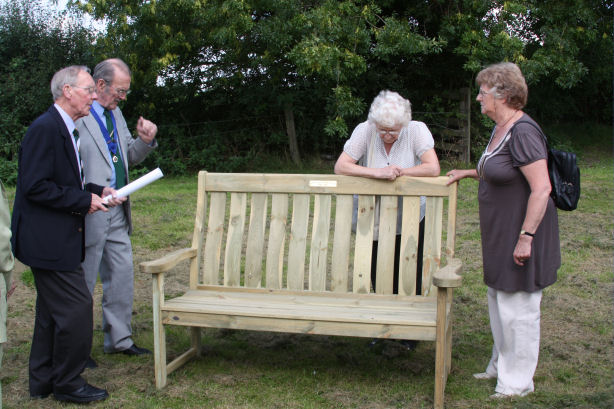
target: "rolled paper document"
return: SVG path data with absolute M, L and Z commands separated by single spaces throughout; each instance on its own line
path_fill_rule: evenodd
M 163 174 L 160 168 L 156 168 L 156 169 L 152 171 L 123 187 L 117 190 L 116 198 L 125 197 L 140 189 L 153 182 L 163 177 Z M 104 203 L 107 203 L 113 196 L 109 195 L 103 198 Z

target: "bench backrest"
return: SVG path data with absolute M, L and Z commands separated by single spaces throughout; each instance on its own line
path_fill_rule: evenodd
M 370 273 L 376 201 L 379 201 L 379 232 L 377 262 L 377 293 L 392 294 L 398 196 L 403 202 L 399 294 L 415 295 L 418 232 L 420 219 L 420 196 L 426 196 L 425 234 L 422 279 L 422 295 L 432 295 L 432 275 L 439 267 L 442 256 L 442 242 L 445 238 L 443 253 L 451 258 L 454 253 L 457 184 L 446 186 L 446 177 L 424 178 L 402 177 L 393 182 L 337 175 L 267 174 L 227 174 L 201 171 L 199 175 L 196 219 L 192 247 L 198 250 L 198 256 L 190 268 L 190 288 L 196 288 L 200 285 L 214 285 L 306 291 L 371 293 Z M 358 198 L 357 220 L 354 235 L 352 227 L 353 198 L 356 194 Z M 447 197 L 447 209 L 444 213 L 444 201 Z M 447 212 L 447 225 L 443 223 Z

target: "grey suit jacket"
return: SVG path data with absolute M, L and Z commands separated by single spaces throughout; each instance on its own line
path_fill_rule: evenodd
M 113 165 L 110 158 L 107 145 L 99 126 L 92 114 L 79 119 L 75 123 L 76 127 L 79 132 L 80 142 L 80 153 L 83 163 L 85 183 L 93 183 L 104 186 L 109 186 L 111 180 Z M 140 163 L 154 149 L 158 146 L 155 139 L 152 147 L 138 138 L 132 137 L 119 106 L 112 112 L 115 119 L 122 157 L 127 178 L 129 183 L 129 166 Z M 97 212 L 86 217 L 86 245 L 96 241 L 97 237 L 106 224 L 104 212 Z M 123 205 L 130 234 L 132 231 L 132 225 L 129 198 Z

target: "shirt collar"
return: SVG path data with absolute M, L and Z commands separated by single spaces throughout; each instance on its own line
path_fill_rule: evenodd
M 58 104 L 54 104 L 54 106 L 57 110 L 61 116 L 68 130 L 70 135 L 72 135 L 75 128 L 75 124 L 73 120 Z
M 99 118 L 102 118 L 104 113 L 105 108 L 97 101 L 95 100 L 92 105 L 91 109 L 94 109 Z

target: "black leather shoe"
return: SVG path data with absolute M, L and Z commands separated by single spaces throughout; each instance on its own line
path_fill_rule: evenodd
M 79 403 L 85 403 L 102 400 L 106 399 L 109 395 L 105 389 L 101 389 L 93 386 L 89 384 L 85 384 L 84 386 L 70 393 L 54 393 L 55 399 L 61 401 L 65 401 Z
M 137 346 L 133 342 L 133 345 L 125 350 L 119 351 L 122 353 L 126 355 L 133 356 L 137 356 L 151 354 L 151 351 L 145 348 L 142 348 Z
M 30 397 L 31 399 L 36 400 L 46 399 L 50 394 L 50 392 L 46 393 L 40 394 L 31 394 Z
M 374 347 L 379 343 L 380 343 L 380 339 L 376 338 L 372 339 L 369 343 L 369 348 L 373 348 Z
M 95 360 L 90 356 L 89 356 L 85 367 L 89 369 L 93 369 L 98 367 L 98 366 Z
M 415 350 L 417 345 L 417 341 L 413 340 L 401 340 L 397 341 L 407 350 L 409 351 L 413 351 Z

